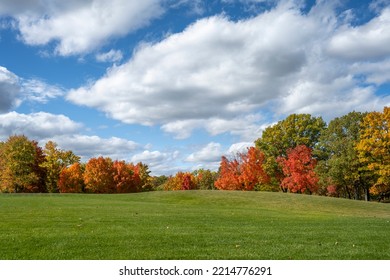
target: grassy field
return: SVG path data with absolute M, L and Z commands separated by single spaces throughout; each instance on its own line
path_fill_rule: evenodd
M 314 196 L 260 192 L 187 191 L 157 192 L 117 195 L 49 194 L 0 194 L 0 259 L 288 259 L 390 259 L 390 204 L 372 203 Z

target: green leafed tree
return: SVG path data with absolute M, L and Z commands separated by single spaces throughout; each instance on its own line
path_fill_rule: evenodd
M 217 172 L 209 170 L 210 169 L 198 169 L 193 172 L 197 186 L 198 189 L 205 190 L 210 190 L 215 189 L 215 188 L 214 184 L 216 180 L 218 175 Z
M 326 124 L 321 117 L 314 117 L 309 114 L 292 114 L 285 119 L 272 126 L 266 128 L 263 132 L 261 137 L 255 141 L 255 146 L 265 154 L 265 159 L 264 168 L 266 171 L 273 179 L 277 183 L 281 183 L 284 177 L 282 170 L 277 161 L 277 158 L 287 156 L 287 151 L 300 145 L 304 145 L 311 149 L 314 149 L 322 132 L 326 126 Z
M 352 112 L 344 116 L 335 119 L 330 122 L 327 128 L 321 135 L 319 143 L 316 147 L 315 153 L 320 160 L 316 170 L 320 178 L 320 182 L 322 186 L 324 195 L 326 192 L 330 195 L 357 199 L 359 200 L 364 193 L 367 200 L 369 199 L 368 190 L 370 186 L 370 178 L 369 173 L 363 171 L 364 167 L 358 159 L 358 154 L 355 147 L 360 140 L 360 128 L 365 114 L 357 112 Z

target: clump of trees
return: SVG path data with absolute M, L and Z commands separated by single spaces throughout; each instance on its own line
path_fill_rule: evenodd
M 122 193 L 146 191 L 152 189 L 150 172 L 147 165 L 140 163 L 134 164 L 116 160 L 106 157 L 91 158 L 87 163 L 80 163 L 80 157 L 75 155 L 72 151 L 67 151 L 59 149 L 56 143 L 49 141 L 43 149 L 39 147 L 36 141 L 31 141 L 25 136 L 11 136 L 7 141 L 0 144 L 0 191 L 16 193 L 20 192 L 83 193 Z
M 179 172 L 172 176 L 151 176 L 147 165 L 140 163 L 134 164 L 102 157 L 92 158 L 86 163 L 81 163 L 80 158 L 72 152 L 59 149 L 56 143 L 49 141 L 44 148 L 39 147 L 37 141 L 32 141 L 24 136 L 12 136 L 5 142 L 0 142 L 0 192 L 56 192 L 101 193 L 123 193 L 153 190 L 191 190 L 196 189 L 243 190 L 247 191 L 258 190 L 276 191 L 324 195 L 344 198 L 369 200 L 371 196 L 381 197 L 390 195 L 390 107 L 385 107 L 382 112 L 370 112 L 366 113 L 352 112 L 344 116 L 336 118 L 326 124 L 321 117 L 314 117 L 309 114 L 293 114 L 264 130 L 260 138 L 255 141 L 255 146 L 248 149 L 246 153 L 238 154 L 230 158 L 222 156 L 218 172 L 202 169 L 191 172 Z
M 265 157 L 263 152 L 253 147 L 249 148 L 247 153 L 239 153 L 236 158 L 229 160 L 223 156 L 220 166 L 219 176 L 215 183 L 216 188 L 222 190 L 248 190 L 246 191 L 254 190 L 260 186 L 258 185 L 270 183 L 270 178 L 263 168 Z
M 219 177 L 215 183 L 218 189 L 250 190 L 255 189 L 251 185 L 264 185 L 269 183 L 280 188 L 284 192 L 290 192 L 325 195 L 353 199 L 364 199 L 369 200 L 371 195 L 390 194 L 390 108 L 385 107 L 383 112 L 373 112 L 365 113 L 353 112 L 330 121 L 328 125 L 319 117 L 313 117 L 308 114 L 294 114 L 272 126 L 265 129 L 261 137 L 255 141 L 257 152 L 261 156 L 250 169 L 252 176 L 243 176 L 243 170 L 244 162 L 236 159 L 230 161 L 222 157 Z M 265 171 L 268 178 L 261 172 L 256 174 L 255 169 Z M 248 150 L 248 154 L 253 153 L 252 148 Z

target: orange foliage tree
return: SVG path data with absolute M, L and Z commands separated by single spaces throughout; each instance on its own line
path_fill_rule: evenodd
M 61 172 L 60 173 L 58 181 L 58 190 L 62 193 L 80 193 L 84 191 L 85 183 L 84 185 L 83 170 L 83 166 L 79 163 L 77 162 L 68 167 L 63 168 Z
M 287 158 L 281 157 L 280 156 L 277 160 L 282 168 L 285 177 L 281 183 L 281 187 L 291 192 L 312 193 L 318 191 L 318 182 L 319 180 L 314 170 L 317 162 L 312 156 L 312 149 L 304 145 L 300 145 L 292 149 L 287 149 Z
M 115 186 L 118 193 L 123 193 L 136 192 L 140 190 L 141 186 L 141 180 L 139 174 L 138 167 L 132 164 L 128 164 L 124 161 L 114 161 L 113 166 L 113 177 Z
M 91 158 L 86 165 L 84 175 L 83 174 L 85 185 L 85 191 L 95 193 L 116 193 L 116 187 L 113 174 L 114 172 L 113 161 L 109 158 L 100 157 L 98 158 Z
M 254 190 L 258 185 L 263 184 L 269 183 L 270 179 L 264 170 L 263 166 L 265 159 L 264 154 L 259 150 L 254 147 L 249 148 L 247 153 L 239 154 L 238 159 L 234 159 L 230 161 L 225 157 L 223 156 L 221 161 L 220 168 L 220 177 L 216 180 L 215 185 L 217 189 L 226 190 Z

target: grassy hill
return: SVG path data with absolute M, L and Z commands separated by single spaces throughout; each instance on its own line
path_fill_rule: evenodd
M 156 192 L 131 194 L 101 195 L 69 194 L 6 194 L 0 195 L 0 259 L 390 259 L 390 204 L 371 203 L 324 197 L 289 194 L 260 192 L 186 191 Z

